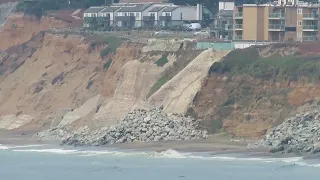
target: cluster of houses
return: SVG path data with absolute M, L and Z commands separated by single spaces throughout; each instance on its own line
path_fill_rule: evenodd
M 165 27 L 183 25 L 181 24 L 188 23 L 201 22 L 205 18 L 212 18 L 212 13 L 205 7 L 201 4 L 197 4 L 196 6 L 180 5 L 175 5 L 172 3 L 153 2 L 133 3 L 121 3 L 121 0 L 120 3 L 113 3 L 107 6 L 91 7 L 84 11 L 84 22 L 83 26 L 86 27 L 98 26 L 103 27 L 117 27 L 130 28 L 147 27 L 151 28 L 156 27 Z

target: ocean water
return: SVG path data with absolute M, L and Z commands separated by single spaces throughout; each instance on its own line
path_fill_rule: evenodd
M 320 180 L 320 160 L 311 160 L 305 161 L 301 158 L 253 158 L 242 154 L 212 155 L 209 153 L 180 153 L 173 150 L 169 150 L 161 152 L 147 152 L 136 151 L 95 148 L 96 149 L 77 149 L 57 147 L 48 145 L 5 146 L 0 144 L 0 180 L 103 180 L 174 180 L 178 179 L 187 180 L 256 180 L 282 180 L 285 178 L 292 180 Z

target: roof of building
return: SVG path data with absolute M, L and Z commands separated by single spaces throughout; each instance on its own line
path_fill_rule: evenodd
M 164 8 L 165 7 L 156 7 L 152 8 L 149 12 L 157 12 Z
M 161 12 L 171 12 L 178 8 L 177 6 L 172 6 L 174 7 L 167 7 Z
M 85 13 L 97 13 L 104 9 L 104 7 L 92 7 L 88 8 L 88 9 L 83 12 Z
M 101 13 L 108 12 L 113 12 L 120 8 L 121 7 L 104 7 L 104 8 L 101 12 Z
M 121 8 L 118 12 L 140 12 L 144 10 L 152 5 L 151 3 L 146 3 L 148 4 L 132 4 L 134 5 L 129 4 Z
M 119 3 L 146 3 L 150 2 L 155 3 L 168 2 L 168 0 L 120 0 Z

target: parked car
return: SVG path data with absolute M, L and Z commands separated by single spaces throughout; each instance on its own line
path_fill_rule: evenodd
M 169 32 L 164 30 L 160 30 L 160 31 L 154 33 L 155 36 L 167 35 L 170 34 Z
M 193 34 L 197 36 L 199 35 L 204 36 L 209 36 L 209 32 L 206 30 L 200 30 L 202 31 L 198 31 Z
M 201 28 L 201 24 L 199 23 L 191 23 L 189 24 L 184 24 L 183 27 L 184 27 L 191 30 L 200 30 Z

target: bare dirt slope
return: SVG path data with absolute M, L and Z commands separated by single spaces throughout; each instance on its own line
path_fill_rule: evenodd
M 68 27 L 68 23 L 66 22 L 49 17 L 44 17 L 40 20 L 32 20 L 28 18 L 23 17 L 23 14 L 16 13 L 9 15 L 7 22 L 4 26 L 2 30 L 0 32 L 0 51 L 6 50 L 9 47 L 14 45 L 18 45 L 28 41 L 29 40 L 34 36 L 38 34 L 40 31 L 45 30 L 52 28 L 55 28 Z
M 156 92 L 149 99 L 149 103 L 153 105 L 158 106 L 163 105 L 166 112 L 170 112 L 175 113 L 184 114 L 192 103 L 193 99 L 198 91 L 200 90 L 203 81 L 207 74 L 210 67 L 215 61 L 218 61 L 229 52 L 218 52 L 211 50 L 206 50 L 198 56 L 186 67 L 181 71 L 173 78 L 164 85 Z

